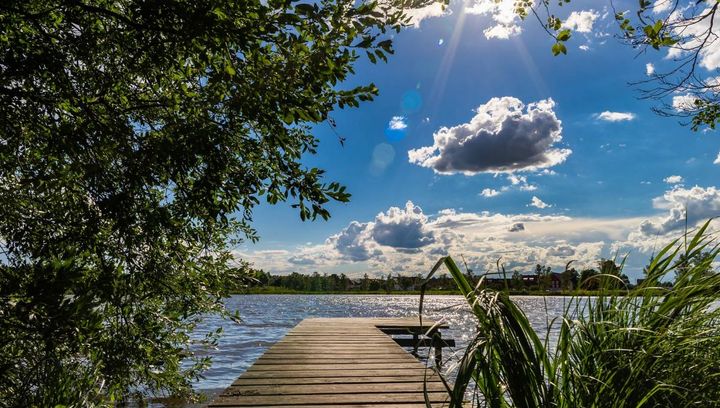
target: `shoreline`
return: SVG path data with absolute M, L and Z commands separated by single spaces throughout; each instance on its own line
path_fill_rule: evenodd
M 394 291 L 390 292 L 384 291 L 299 291 L 290 289 L 278 288 L 273 287 L 271 288 L 252 288 L 245 290 L 234 290 L 229 293 L 232 295 L 363 295 L 386 296 L 395 296 L 420 295 L 420 291 Z M 626 294 L 627 290 L 605 291 L 577 290 L 569 291 L 523 291 L 511 290 L 502 292 L 507 293 L 511 296 L 563 296 L 567 297 L 578 296 L 590 296 L 618 294 Z M 424 295 L 455 296 L 462 296 L 457 290 L 427 290 Z

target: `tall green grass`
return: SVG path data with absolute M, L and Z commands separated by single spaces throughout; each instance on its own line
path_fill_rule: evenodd
M 527 317 L 506 293 L 473 286 L 450 257 L 442 258 L 433 268 L 431 275 L 444 265 L 453 277 L 477 320 L 477 333 L 458 360 L 455 381 L 446 383 L 451 396 L 451 407 L 462 407 L 468 389 L 473 387 L 473 405 L 495 408 L 588 407 L 720 407 L 720 274 L 708 272 L 720 249 L 708 233 L 706 223 L 684 242 L 676 241 L 662 249 L 651 261 L 647 269 L 647 279 L 624 296 L 600 292 L 596 297 L 577 297 L 569 301 L 563 316 L 550 323 L 556 342 L 550 343 L 550 330 L 540 334 L 531 326 Z M 678 275 L 673 288 L 661 287 L 658 282 Z M 606 284 L 616 278 L 612 276 L 600 276 Z M 422 294 L 420 310 L 422 316 Z

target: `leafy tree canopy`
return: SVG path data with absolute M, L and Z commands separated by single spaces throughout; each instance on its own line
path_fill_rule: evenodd
M 5 0 L 0 3 L 0 260 L 0 404 L 22 406 L 87 405 L 125 395 L 128 390 L 182 394 L 208 361 L 194 357 L 189 346 L 191 330 L 204 313 L 221 311 L 227 284 L 245 273 L 247 264 L 230 262 L 232 239 L 257 239 L 251 225 L 252 209 L 263 200 L 273 203 L 289 200 L 303 219 L 327 218 L 329 201 L 348 201 L 349 195 L 339 183 L 324 181 L 322 170 L 302 166 L 303 154 L 315 154 L 318 143 L 309 126 L 327 120 L 334 108 L 354 107 L 378 94 L 373 84 L 346 89 L 341 86 L 360 56 L 384 60 L 393 50 L 388 31 L 398 31 L 407 22 L 400 4 L 340 0 L 303 3 L 289 0 Z

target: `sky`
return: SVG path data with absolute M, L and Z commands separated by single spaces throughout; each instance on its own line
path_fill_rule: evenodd
M 441 256 L 463 257 L 474 272 L 494 271 L 498 260 L 508 269 L 530 274 L 537 263 L 548 265 L 559 273 L 571 259 L 578 268 L 593 266 L 602 258 L 627 258 L 625 271 L 634 281 L 652 254 L 684 233 L 686 212 L 690 226 L 720 214 L 720 136 L 714 131 L 693 132 L 679 117 L 660 117 L 651 110 L 659 102 L 641 99 L 637 87 L 629 85 L 674 66 L 667 50 L 640 53 L 617 40 L 618 29 L 606 2 L 577 0 L 557 11 L 572 33 L 566 56 L 552 56 L 552 40 L 535 20 L 520 21 L 511 14 L 511 0 L 453 0 L 445 11 L 435 6 L 413 12 L 413 25 L 394 37 L 395 54 L 385 63 L 357 62 L 355 75 L 340 88 L 375 82 L 381 92 L 375 101 L 332 113 L 340 135 L 346 139 L 343 147 L 329 124 L 318 125 L 313 131 L 321 141 L 318 155 L 304 158 L 305 165 L 326 169 L 328 181 L 344 183 L 352 195 L 350 203 L 330 203 L 331 220 L 303 222 L 289 204 L 261 205 L 254 212 L 254 225 L 261 238 L 257 244 L 245 243 L 235 248 L 236 255 L 271 273 L 344 273 L 351 277 L 396 274 L 409 275 L 426 274 Z M 720 65 L 720 49 L 714 45 L 701 59 L 701 71 L 710 76 Z M 664 101 L 680 111 L 687 98 L 679 92 Z M 615 1 L 616 9 L 636 7 L 637 2 Z M 663 0 L 654 5 L 662 13 Z

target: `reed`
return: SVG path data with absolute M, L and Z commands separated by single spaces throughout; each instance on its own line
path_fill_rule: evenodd
M 493 408 L 584 407 L 720 407 L 720 274 L 712 272 L 711 264 L 718 254 L 718 245 L 708 232 L 709 221 L 682 242 L 677 240 L 663 248 L 651 261 L 647 269 L 647 279 L 624 295 L 602 290 L 594 297 L 578 296 L 570 300 L 562 316 L 550 322 L 546 332 L 538 333 L 531 325 L 527 317 L 506 293 L 472 285 L 451 257 L 441 258 L 433 269 L 431 275 L 443 266 L 449 271 L 477 320 L 477 333 L 459 358 L 453 383 L 446 383 L 452 399 L 451 407 L 467 406 L 467 390 L 472 389 L 473 405 Z M 613 275 L 598 276 L 606 287 L 618 287 Z M 658 283 L 677 275 L 673 288 L 663 287 Z M 551 329 L 557 341 L 549 342 Z

